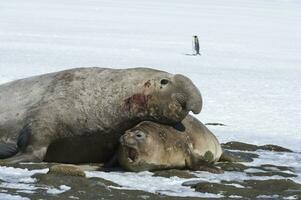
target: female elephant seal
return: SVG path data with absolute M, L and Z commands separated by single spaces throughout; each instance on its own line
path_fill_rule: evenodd
M 142 122 L 133 128 L 127 131 L 120 139 L 120 146 L 117 154 L 117 158 L 120 166 L 127 170 L 134 171 L 170 169 L 173 168 L 186 168 L 194 170 L 205 170 L 213 172 L 220 172 L 219 170 L 211 165 L 220 159 L 222 153 L 222 149 L 217 139 L 210 130 L 205 127 L 200 121 L 190 115 L 188 115 L 182 122 L 185 128 L 186 129 L 182 132 L 168 125 L 164 125 L 149 121 Z
M 182 75 L 173 75 L 165 72 L 147 68 L 119 69 L 95 68 L 79 68 L 27 78 L 11 82 L 0 86 L 0 158 L 6 158 L 1 163 L 13 163 L 29 161 L 43 161 L 50 143 L 58 143 L 56 150 L 50 154 L 46 160 L 70 163 L 91 162 L 102 162 L 109 158 L 118 143 L 119 137 L 126 130 L 144 120 L 158 121 L 168 124 L 173 124 L 182 120 L 190 111 L 197 113 L 201 112 L 202 102 L 201 94 L 191 80 Z M 66 150 L 76 156 L 70 157 L 59 157 Z

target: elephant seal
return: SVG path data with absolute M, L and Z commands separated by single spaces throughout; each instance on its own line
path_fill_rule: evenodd
M 14 81 L 0 86 L 0 154 L 1 162 L 5 164 L 31 161 L 29 162 L 49 161 L 71 163 L 102 162 L 111 157 L 117 145 L 121 134 L 138 123 L 145 120 L 156 121 L 167 124 L 174 124 L 182 120 L 189 112 L 200 113 L 202 106 L 202 98 L 199 91 L 189 78 L 179 74 L 173 75 L 167 72 L 146 68 L 119 69 L 95 68 L 79 68 L 41 75 Z M 52 150 L 47 157 L 45 156 L 50 145 Z M 65 151 L 70 153 L 71 157 L 63 156 Z
M 182 122 L 185 129 L 184 131 L 180 131 L 170 126 L 148 121 L 143 121 L 133 128 L 127 131 L 120 139 L 120 146 L 117 154 L 117 158 L 120 166 L 125 169 L 131 171 L 142 171 L 149 170 L 149 171 L 166 169 L 177 168 L 179 169 L 186 168 L 194 170 L 204 170 L 212 172 L 219 173 L 220 171 L 212 165 L 219 160 L 223 152 L 220 144 L 217 139 L 209 129 L 204 126 L 201 122 L 189 114 Z

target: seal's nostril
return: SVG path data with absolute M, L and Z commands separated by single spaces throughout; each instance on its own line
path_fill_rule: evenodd
M 137 144 L 136 140 L 132 138 L 128 139 L 124 142 L 128 145 L 133 146 Z
M 174 93 L 174 97 L 176 101 L 180 104 L 183 110 L 185 110 L 187 106 L 187 99 L 184 95 L 180 93 L 176 93 L 175 95 Z
M 187 106 L 186 108 L 186 102 L 180 102 L 181 105 L 183 110 L 186 110 Z

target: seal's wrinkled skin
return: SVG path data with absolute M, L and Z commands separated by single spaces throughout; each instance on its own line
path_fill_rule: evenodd
M 194 170 L 204 170 L 219 173 L 219 170 L 210 165 L 213 164 L 219 160 L 222 154 L 222 149 L 217 139 L 210 130 L 205 127 L 200 121 L 190 115 L 189 115 L 181 122 L 185 128 L 185 131 L 180 131 L 170 126 L 148 121 L 141 122 L 137 126 L 127 131 L 120 139 L 121 144 L 117 154 L 117 158 L 121 167 L 131 171 L 158 170 L 176 168 L 186 168 Z
M 202 106 L 202 99 L 199 91 L 193 83 L 186 77 L 182 75 L 173 75 L 166 72 L 145 68 L 121 69 L 94 68 L 82 68 L 74 69 L 27 78 L 0 85 L 0 157 L 4 163 L 14 163 L 28 161 L 51 161 L 71 163 L 90 162 L 102 162 L 109 158 L 118 144 L 119 137 L 126 130 L 144 120 L 159 121 L 166 124 L 173 124 L 182 120 L 189 112 L 200 113 Z M 70 152 L 71 156 L 63 156 L 65 151 Z M 45 154 L 51 144 L 51 149 L 45 158 Z

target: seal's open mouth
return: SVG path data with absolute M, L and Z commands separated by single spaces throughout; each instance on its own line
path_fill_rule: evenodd
M 127 147 L 128 160 L 131 162 L 135 162 L 138 158 L 138 151 L 136 149 L 129 147 Z

